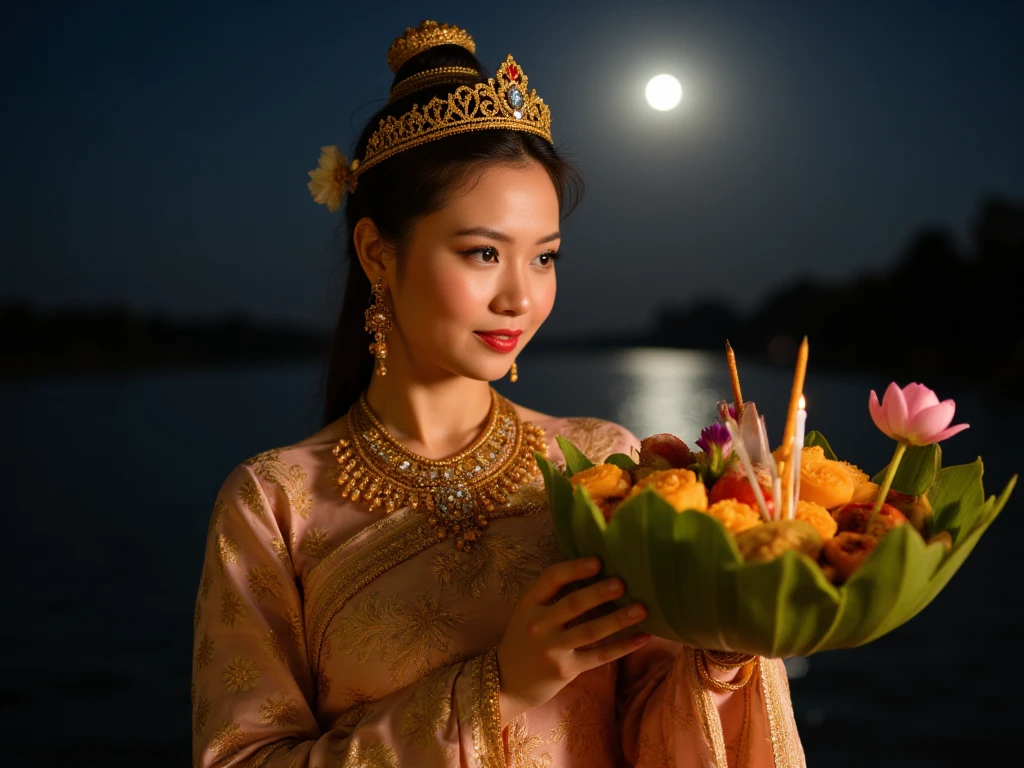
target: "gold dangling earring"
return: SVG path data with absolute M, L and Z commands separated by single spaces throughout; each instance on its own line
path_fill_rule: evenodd
M 364 327 L 367 332 L 373 334 L 374 340 L 369 346 L 370 353 L 374 355 L 376 362 L 375 373 L 382 376 L 386 375 L 387 371 L 384 362 L 387 356 L 387 349 L 384 335 L 393 328 L 392 319 L 393 315 L 390 309 L 383 301 L 385 290 L 383 286 L 383 279 L 379 277 L 373 288 L 373 300 L 370 306 L 365 311 L 366 322 Z
M 514 383 L 518 381 L 518 376 L 517 363 L 513 362 L 511 366 L 510 373 L 510 381 Z

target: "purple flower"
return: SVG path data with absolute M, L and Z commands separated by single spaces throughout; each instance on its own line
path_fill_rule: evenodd
M 728 456 L 731 449 L 731 438 L 728 430 L 725 425 L 716 422 L 702 429 L 699 439 L 696 441 L 696 445 L 707 454 L 713 453 L 713 446 L 718 446 L 723 457 Z

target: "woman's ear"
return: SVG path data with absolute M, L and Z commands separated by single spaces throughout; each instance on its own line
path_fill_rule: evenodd
M 375 284 L 378 278 L 383 278 L 387 283 L 387 266 L 385 262 L 393 258 L 392 248 L 384 241 L 372 219 L 365 217 L 358 221 L 355 227 L 353 236 L 354 246 L 360 263 L 371 285 Z

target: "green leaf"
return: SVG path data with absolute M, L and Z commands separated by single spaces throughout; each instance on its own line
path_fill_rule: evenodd
M 564 559 L 574 559 L 580 556 L 573 532 L 571 518 L 573 493 L 572 486 L 567 477 L 562 473 L 542 454 L 535 452 L 535 458 L 542 474 L 548 494 L 553 531 L 561 553 Z
M 738 615 L 728 628 L 729 647 L 744 646 L 755 648 L 758 655 L 777 657 L 809 654 L 834 624 L 842 602 L 839 592 L 825 577 L 815 562 L 803 554 L 791 550 L 769 562 L 745 564 L 733 570 L 730 602 L 741 605 Z
M 975 526 L 980 518 L 981 509 L 985 502 L 982 480 L 983 474 L 983 465 L 980 458 L 971 464 L 948 467 L 941 470 L 938 474 L 935 485 L 928 497 L 933 510 L 933 532 L 949 531 L 956 546 Z
M 893 479 L 892 488 L 903 493 L 915 496 L 923 495 L 931 488 L 941 467 L 941 451 L 940 446 L 936 443 L 926 446 L 910 446 L 906 451 Z M 872 478 L 872 482 L 879 484 L 883 482 L 888 466 L 883 469 Z
M 838 459 L 838 458 L 823 435 L 818 431 L 814 430 L 805 435 L 804 447 L 810 447 L 819 446 L 823 449 L 825 458 L 833 461 Z
M 556 439 L 565 459 L 569 478 L 577 473 L 586 469 L 593 467 L 594 465 L 582 452 L 566 439 L 558 435 Z
M 677 640 L 681 639 L 664 615 L 662 602 L 658 598 L 656 587 L 662 575 L 661 568 L 665 565 L 664 558 L 656 556 L 650 549 L 666 538 L 677 513 L 664 499 L 649 489 L 621 503 L 606 530 L 606 539 L 609 562 L 613 571 L 619 574 L 627 586 L 629 596 L 647 606 L 648 614 L 641 626 L 644 630 L 661 637 Z
M 637 468 L 637 463 L 628 455 L 621 453 L 616 453 L 609 456 L 604 463 L 611 464 L 625 470 L 630 471 Z

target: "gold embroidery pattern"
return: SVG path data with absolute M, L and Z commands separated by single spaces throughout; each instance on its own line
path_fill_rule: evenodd
M 252 513 L 257 518 L 263 519 L 265 515 L 265 511 L 263 499 L 263 495 L 256 482 L 252 477 L 248 477 L 243 483 L 239 489 L 238 496 L 240 503 Z
M 639 753 L 635 768 L 663 768 L 670 764 L 668 754 L 663 744 L 657 743 L 650 738 L 646 732 L 642 732 L 639 741 Z M 727 768 L 727 764 L 723 762 L 716 764 L 716 768 Z
M 215 644 L 206 631 L 203 636 L 197 649 L 195 659 L 195 667 L 197 671 L 201 671 L 211 662 L 215 649 Z
M 384 518 L 373 526 L 382 534 L 370 545 L 359 547 L 355 552 L 347 553 L 349 543 L 362 536 L 362 531 L 335 548 L 311 569 L 306 579 L 307 608 L 306 615 L 311 666 L 316 666 L 322 653 L 328 627 L 334 616 L 341 611 L 351 598 L 383 573 L 437 543 L 436 537 L 431 537 L 432 528 L 415 509 Z M 491 519 L 520 515 L 523 510 L 513 502 L 489 514 Z
M 194 613 L 193 620 L 194 630 L 197 630 L 199 625 L 201 621 L 202 613 L 202 606 L 201 597 L 197 595 L 197 599 L 194 606 Z
M 254 597 L 258 601 L 262 600 L 267 597 L 279 597 L 282 593 L 282 586 L 280 580 L 270 567 L 260 563 L 249 570 L 247 580 Z
M 412 744 L 425 749 L 435 742 L 438 731 L 442 729 L 450 717 L 452 696 L 449 666 L 436 671 L 416 684 L 402 718 L 401 732 Z
M 289 610 L 286 615 L 286 618 L 291 635 L 296 644 L 301 648 L 304 635 L 304 630 L 302 620 L 299 614 L 295 611 Z
M 220 617 L 223 624 L 228 627 L 233 627 L 240 622 L 245 609 L 243 602 L 239 596 L 234 593 L 227 587 L 223 587 L 221 595 L 222 601 L 221 606 Z
M 219 760 L 228 758 L 238 752 L 244 744 L 246 736 L 242 731 L 239 724 L 228 722 L 224 722 L 216 729 L 210 742 L 209 747 L 213 753 L 215 758 Z
M 544 568 L 561 561 L 562 557 L 553 531 L 545 534 L 538 539 L 535 544 L 535 557 L 539 564 Z
M 619 429 L 615 424 L 596 418 L 569 418 L 563 436 L 571 442 L 578 448 L 594 463 L 600 463 L 611 454 L 621 434 Z
M 287 652 L 284 639 L 273 630 L 269 630 L 263 641 L 262 646 L 267 653 L 274 658 L 280 661 L 285 661 L 287 656 Z
M 312 493 L 303 485 L 308 473 L 299 464 L 287 465 L 280 457 L 281 449 L 274 449 L 260 453 L 244 462 L 259 477 L 280 487 L 288 501 L 292 511 L 301 518 L 307 519 L 313 503 Z
M 535 754 L 534 750 L 545 743 L 543 738 L 529 733 L 526 714 L 515 719 L 508 725 L 507 732 L 508 754 L 508 768 L 547 768 L 552 765 L 553 759 L 549 753 Z
M 225 573 L 227 564 L 237 564 L 238 546 L 236 542 L 223 534 L 219 534 L 217 538 L 217 550 L 218 562 L 220 566 L 221 574 Z
M 240 655 L 235 657 L 224 666 L 222 673 L 222 682 L 226 688 L 236 694 L 251 690 L 259 684 L 260 674 L 253 659 Z
M 329 544 L 328 540 L 329 536 L 329 530 L 322 528 L 312 528 L 307 533 L 300 547 L 300 551 L 312 558 L 320 559 L 327 553 Z
M 705 744 L 711 754 L 711 758 L 716 766 L 728 766 L 725 752 L 724 736 L 721 725 L 721 721 L 710 691 L 704 686 L 699 676 L 697 668 L 697 651 L 687 646 L 681 651 L 686 654 L 687 679 L 702 727 Z
M 290 554 L 284 540 L 280 537 L 272 537 L 269 542 L 271 546 L 278 558 L 286 567 L 290 566 L 291 561 Z
M 548 496 L 541 480 L 533 480 L 521 488 L 514 497 L 510 499 L 506 516 L 528 517 L 548 513 Z
M 598 744 L 602 742 L 602 717 L 597 700 L 585 686 L 579 683 L 580 695 L 570 706 L 561 710 L 557 726 L 550 731 L 549 742 L 553 745 L 565 739 L 565 750 L 581 758 L 587 755 L 591 744 Z
M 792 711 L 788 701 L 781 696 L 782 683 L 780 679 L 779 662 L 758 656 L 757 663 L 757 674 L 762 685 L 774 758 L 775 768 L 804 768 L 805 758 L 798 738 L 790 725 L 793 721 Z
M 428 673 L 431 652 L 443 653 L 448 650 L 450 643 L 449 630 L 462 623 L 463 615 L 442 609 L 433 596 L 425 593 L 418 596 L 413 604 L 396 595 L 391 595 L 381 604 L 379 593 L 374 592 L 361 600 L 350 615 L 338 621 L 339 650 L 350 655 L 354 653 L 359 662 L 366 662 L 374 650 L 379 653 L 381 661 L 389 662 L 392 682 L 399 685 L 414 676 Z
M 200 597 L 205 600 L 208 596 L 213 582 L 213 574 L 204 566 L 201 578 L 200 589 Z
M 496 581 L 499 593 L 507 603 L 514 604 L 520 597 L 526 584 L 531 581 L 534 575 L 529 567 L 532 558 L 525 549 L 521 538 L 487 531 L 467 553 L 450 548 L 433 555 L 432 568 L 434 579 L 442 586 L 454 586 L 461 598 L 481 598 L 488 582 Z
M 263 768 L 274 754 L 280 750 L 285 749 L 290 749 L 298 742 L 291 739 L 287 739 L 282 742 L 278 742 L 265 746 L 254 754 L 246 765 L 246 768 Z M 293 759 L 289 764 L 288 768 L 295 768 L 297 761 Z
M 307 584 L 308 608 L 306 617 L 309 631 L 309 649 L 311 665 L 317 666 L 323 649 L 327 628 L 331 620 L 357 592 L 386 571 L 437 542 L 428 535 L 433 529 L 421 516 L 408 516 L 397 529 L 385 533 L 370 546 L 363 547 L 336 565 L 333 554 L 345 550 L 345 543 L 319 562 L 310 573 Z
M 383 742 L 377 741 L 366 745 L 361 740 L 353 739 L 351 742 L 343 764 L 347 768 L 399 768 L 398 756 L 391 747 Z
M 469 666 L 471 696 L 470 715 L 476 764 L 482 768 L 505 768 L 504 746 L 501 732 L 499 692 L 499 676 L 497 662 L 497 651 L 496 646 L 486 653 L 471 660 Z
M 349 687 L 345 693 L 346 707 L 339 717 L 339 722 L 343 725 L 350 728 L 354 727 L 368 716 L 375 701 L 371 696 L 360 688 Z
M 190 684 L 190 705 L 194 707 L 196 700 L 196 689 L 194 679 Z
M 223 514 L 227 509 L 226 503 L 218 496 L 214 503 L 208 527 L 208 534 L 212 534 L 213 531 Z
M 193 713 L 193 731 L 194 735 L 198 736 L 205 726 L 209 718 L 212 707 L 210 701 L 204 696 L 200 696 L 195 703 Z
M 295 722 L 298 718 L 298 707 L 296 701 L 283 692 L 270 696 L 264 700 L 260 707 L 261 720 L 262 724 L 285 725 Z

